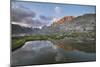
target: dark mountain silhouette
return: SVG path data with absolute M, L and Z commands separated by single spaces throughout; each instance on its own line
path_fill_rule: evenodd
M 30 28 L 18 25 L 14 24 L 11 24 L 12 30 L 12 34 L 16 34 L 25 33 L 31 33 L 33 31 L 32 28 Z

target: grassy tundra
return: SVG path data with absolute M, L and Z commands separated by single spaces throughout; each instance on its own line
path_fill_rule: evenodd
M 95 38 L 95 33 L 91 32 L 85 33 L 87 32 L 82 33 L 84 32 L 80 33 L 75 32 L 73 33 L 67 33 L 59 34 L 45 35 L 38 35 L 26 36 L 12 37 L 12 47 L 11 45 L 12 51 L 13 51 L 19 48 L 25 44 L 25 42 L 30 41 L 40 40 L 44 40 L 55 41 L 63 39 L 66 37 L 71 38 L 69 37 L 76 38 L 80 37 L 89 38 Z M 75 47 L 78 46 L 81 48 L 79 45 L 77 45 L 75 46 L 74 44 Z M 86 49 L 83 47 L 82 47 L 82 48 Z M 88 48 L 88 44 L 87 47 Z M 90 44 L 89 46 L 91 46 Z M 92 51 L 94 51 L 93 49 Z M 72 39 L 72 41 L 73 41 L 73 40 Z M 95 45 L 95 44 L 94 43 L 94 45 Z M 65 44 L 65 46 L 66 46 L 66 45 Z M 95 48 L 95 47 L 94 46 L 94 48 Z M 88 50 L 89 50 L 90 49 L 88 49 Z

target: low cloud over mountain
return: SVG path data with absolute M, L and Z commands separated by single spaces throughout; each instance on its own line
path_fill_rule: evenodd
M 53 18 L 54 17 L 49 17 L 41 15 L 40 14 L 40 19 L 47 20 L 47 21 L 51 21 Z
M 38 16 L 34 10 L 32 10 L 21 4 L 19 4 L 16 2 L 12 2 L 11 11 L 11 20 L 13 24 L 19 24 L 17 25 L 24 26 L 35 28 L 40 28 L 46 25 L 48 25 L 46 26 L 50 25 L 50 21 L 53 19 L 50 17 L 45 17 L 47 16 L 39 15 L 38 19 L 37 16 Z M 15 23 L 13 23 L 13 22 L 14 22 Z

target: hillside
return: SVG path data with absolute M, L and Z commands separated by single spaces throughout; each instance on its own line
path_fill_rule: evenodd
M 92 31 L 92 30 L 95 30 L 95 25 L 96 25 L 96 19 L 95 19 L 96 15 L 95 14 L 85 14 L 85 15 L 79 16 L 72 19 L 72 20 L 69 21 L 68 20 L 65 20 L 65 18 L 62 18 L 60 21 L 54 22 L 54 24 L 52 25 L 53 28 L 54 29 L 56 30 L 57 28 L 59 28 L 59 30 L 63 31 L 63 32 L 72 32 L 72 31 L 76 31 L 76 32 L 85 32 L 85 31 Z M 63 23 L 61 23 L 61 20 Z M 63 20 L 63 21 L 62 20 Z M 60 23 L 60 24 L 59 24 Z
M 70 16 L 66 16 L 53 23 L 51 26 L 45 26 L 41 28 L 43 29 L 35 28 L 23 27 L 18 25 L 12 24 L 12 34 L 28 34 L 31 35 L 29 34 L 33 35 L 31 34 L 35 35 L 33 34 L 37 35 L 38 33 L 38 35 L 53 34 L 61 34 L 67 32 L 71 33 L 72 32 L 85 32 L 94 31 L 95 33 L 96 19 L 95 20 L 96 15 L 94 14 L 87 14 L 80 16 L 76 17 Z
M 18 25 L 14 24 L 11 24 L 12 30 L 12 34 L 24 34 L 31 33 L 33 30 L 31 28 Z

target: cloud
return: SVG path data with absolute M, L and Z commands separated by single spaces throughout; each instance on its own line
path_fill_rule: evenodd
M 40 19 L 44 20 L 49 21 L 53 19 L 52 17 L 48 17 L 46 16 L 40 15 Z
M 56 14 L 60 14 L 61 12 L 61 8 L 57 6 L 54 8 L 54 10 Z
M 25 7 L 21 4 L 20 5 L 15 2 L 12 2 L 11 11 L 11 18 L 12 24 L 16 24 L 21 26 L 30 27 L 37 28 L 46 24 L 43 24 L 40 20 L 36 19 L 34 19 L 34 20 L 32 19 L 36 17 L 36 13 L 32 10 L 29 9 Z
M 15 2 L 15 1 L 10 4 L 12 4 L 11 7 L 11 20 L 13 24 L 17 24 L 18 25 L 27 27 L 40 28 L 41 27 L 50 25 L 50 21 L 52 20 L 52 17 L 49 17 L 41 15 L 41 16 L 35 13 L 33 10 L 26 7 L 24 6 L 26 5 L 20 4 L 18 3 L 20 2 Z
M 45 24 L 39 20 L 37 19 L 32 20 L 31 18 L 31 21 L 28 17 L 27 19 L 24 19 L 20 22 L 12 22 L 12 24 L 14 24 L 26 27 L 39 28 L 45 26 L 43 25 L 47 25 Z
M 53 18 L 53 20 L 51 21 L 56 22 L 61 18 L 55 18 L 57 17 Z
M 12 2 L 11 11 L 11 20 L 13 21 L 17 21 L 17 22 L 22 20 L 27 17 L 35 17 L 36 14 L 34 14 L 36 13 L 32 11 L 27 8 L 24 7 L 24 6 L 16 4 L 17 3 Z
M 38 19 L 34 19 L 28 18 L 26 19 L 25 20 L 26 24 L 27 24 L 32 27 L 35 28 L 37 28 L 41 26 L 41 27 L 45 25 L 43 22 Z

